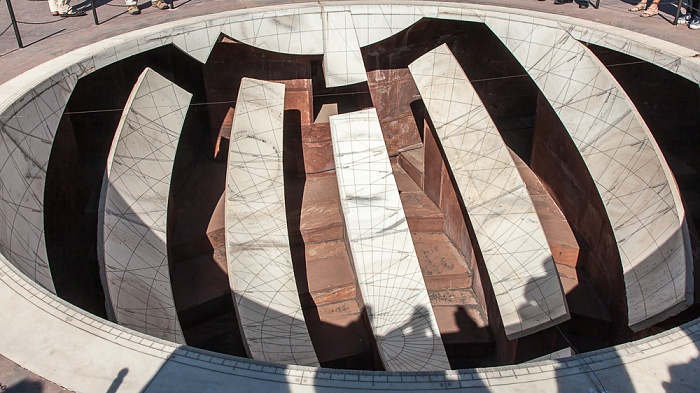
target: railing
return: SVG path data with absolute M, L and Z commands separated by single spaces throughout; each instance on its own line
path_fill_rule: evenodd
M 24 48 L 18 24 L 23 22 L 18 22 L 15 16 L 11 1 L 12 0 L 6 0 L 6 2 L 12 25 L 17 42 L 19 49 Z M 90 3 L 94 20 L 95 26 L 100 24 L 97 13 L 94 0 L 90 0 Z M 170 8 L 173 9 L 175 8 L 174 4 L 176 0 L 170 0 Z

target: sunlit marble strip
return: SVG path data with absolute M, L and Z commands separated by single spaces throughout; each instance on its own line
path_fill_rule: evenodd
M 222 30 L 222 24 L 214 24 L 205 21 L 173 29 L 172 36 L 172 44 L 177 47 L 201 63 L 206 63 L 207 60 Z
M 400 32 L 424 17 L 435 17 L 437 14 L 438 7 L 424 3 L 416 3 L 416 5 L 402 4 L 396 3 L 394 4 L 355 4 L 346 7 L 352 11 L 352 17 L 360 46 L 363 47 L 380 41 Z
M 127 102 L 110 150 L 100 201 L 98 248 L 98 257 L 105 286 L 107 308 L 118 323 L 151 336 L 179 343 L 185 343 L 179 323 L 171 289 L 166 238 L 168 200 L 173 163 L 182 127 L 192 95 L 147 67 L 139 78 Z
M 378 346 L 380 356 L 387 371 L 420 371 L 449 369 L 449 365 L 435 319 L 408 227 L 375 109 L 330 116 L 331 132 L 341 203 L 347 230 L 347 236 L 361 292 Z
M 569 319 L 568 311 L 561 284 L 542 227 L 524 183 L 505 145 L 487 111 L 459 64 L 445 44 L 412 62 L 409 68 L 427 108 L 473 225 L 494 290 L 507 336 L 512 339 L 547 328 Z
M 340 12 L 323 12 L 324 30 L 324 46 L 323 67 L 326 87 L 336 87 L 368 81 L 351 14 L 347 12 Z
M 280 53 L 299 54 L 323 54 L 323 27 L 321 7 L 313 5 L 307 7 L 277 10 L 232 16 L 222 25 L 222 32 L 232 38 L 258 48 Z
M 503 18 L 486 17 L 485 22 L 513 53 L 537 84 L 556 112 L 578 148 L 594 180 L 608 213 L 617 242 L 622 261 L 627 296 L 629 325 L 637 331 L 684 309 L 692 299 L 692 258 L 688 249 L 685 219 L 676 184 L 650 132 L 627 96 L 609 72 L 589 50 L 566 31 L 559 28 Z
M 244 339 L 249 355 L 254 359 L 296 365 L 318 366 L 318 361 L 307 330 L 297 289 L 289 244 L 286 214 L 283 169 L 283 118 L 285 85 L 243 77 L 238 95 L 229 151 L 226 197 L 226 241 L 230 285 L 233 292 Z

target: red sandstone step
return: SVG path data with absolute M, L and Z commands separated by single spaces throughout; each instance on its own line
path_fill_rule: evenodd
M 531 197 L 533 203 L 551 250 L 554 260 L 556 264 L 576 268 L 579 255 L 579 246 L 568 222 L 563 214 L 533 171 L 514 153 L 510 151 L 511 155 Z
M 444 215 L 432 201 L 422 192 L 402 192 L 400 196 L 408 223 L 411 232 L 442 232 L 444 229 Z
M 357 295 L 356 279 L 343 239 L 325 242 L 306 244 L 305 249 L 308 287 L 306 292 L 312 297 L 314 304 L 332 303 L 349 299 L 355 299 Z M 302 294 L 302 288 L 299 289 Z
M 308 244 L 313 243 L 339 239 L 343 238 L 344 224 L 341 216 L 337 183 L 335 173 L 331 172 L 328 176 L 312 177 L 306 179 L 301 208 L 300 224 L 299 226 L 304 242 Z
M 444 233 L 430 233 L 414 232 L 412 235 L 416 251 L 427 288 L 430 291 L 435 291 L 455 289 L 471 289 L 473 277 L 471 269 L 466 263 L 461 255 Z M 471 304 L 471 298 L 468 303 Z
M 395 181 L 396 181 L 397 187 L 400 193 L 407 192 L 419 192 L 422 190 L 407 173 L 403 169 L 398 162 L 398 157 L 393 157 L 389 159 L 391 163 Z
M 398 162 L 401 167 L 420 188 L 423 189 L 423 181 L 424 163 L 423 161 L 424 151 L 421 145 L 421 148 L 401 152 L 398 156 Z

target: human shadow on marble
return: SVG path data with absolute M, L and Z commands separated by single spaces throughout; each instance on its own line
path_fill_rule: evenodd
M 700 355 L 696 355 L 700 352 L 700 333 L 696 330 L 694 333 L 693 328 L 699 326 L 700 324 L 696 318 L 695 310 L 689 310 L 680 314 L 676 318 L 690 319 L 690 321 L 684 324 L 679 327 L 680 331 L 691 339 L 695 347 L 695 351 L 688 350 L 678 353 L 678 357 L 686 356 L 685 353 L 691 352 L 692 356 L 688 361 L 670 365 L 668 369 L 670 380 L 662 383 L 664 390 L 669 393 L 679 393 L 695 391 L 700 383 Z M 677 325 L 677 321 L 673 321 L 672 317 L 668 326 Z
M 119 371 L 119 372 L 106 392 L 107 393 L 117 393 L 124 380 L 124 379 L 128 373 L 129 369 L 128 368 L 124 368 Z

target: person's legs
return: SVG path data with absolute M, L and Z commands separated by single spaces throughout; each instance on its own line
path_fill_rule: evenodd
M 656 15 L 658 15 L 658 6 L 660 2 L 660 0 L 653 0 L 652 4 L 650 4 L 646 10 L 639 15 L 642 17 L 650 17 Z
M 137 0 L 125 0 L 125 3 L 127 7 L 127 12 L 132 15 L 136 15 L 140 14 L 140 10 L 138 6 Z
M 646 8 L 647 3 L 646 0 L 642 0 L 636 5 L 628 9 L 628 11 L 633 12 L 644 11 Z
M 698 12 L 700 7 L 700 0 L 693 0 L 690 5 L 690 9 L 686 12 L 691 15 L 691 19 L 688 23 L 688 27 L 693 30 L 697 30 L 700 29 L 700 16 Z
M 69 0 L 49 0 L 48 2 L 52 15 L 57 16 L 61 14 L 65 14 L 71 10 L 71 6 L 69 4 Z

